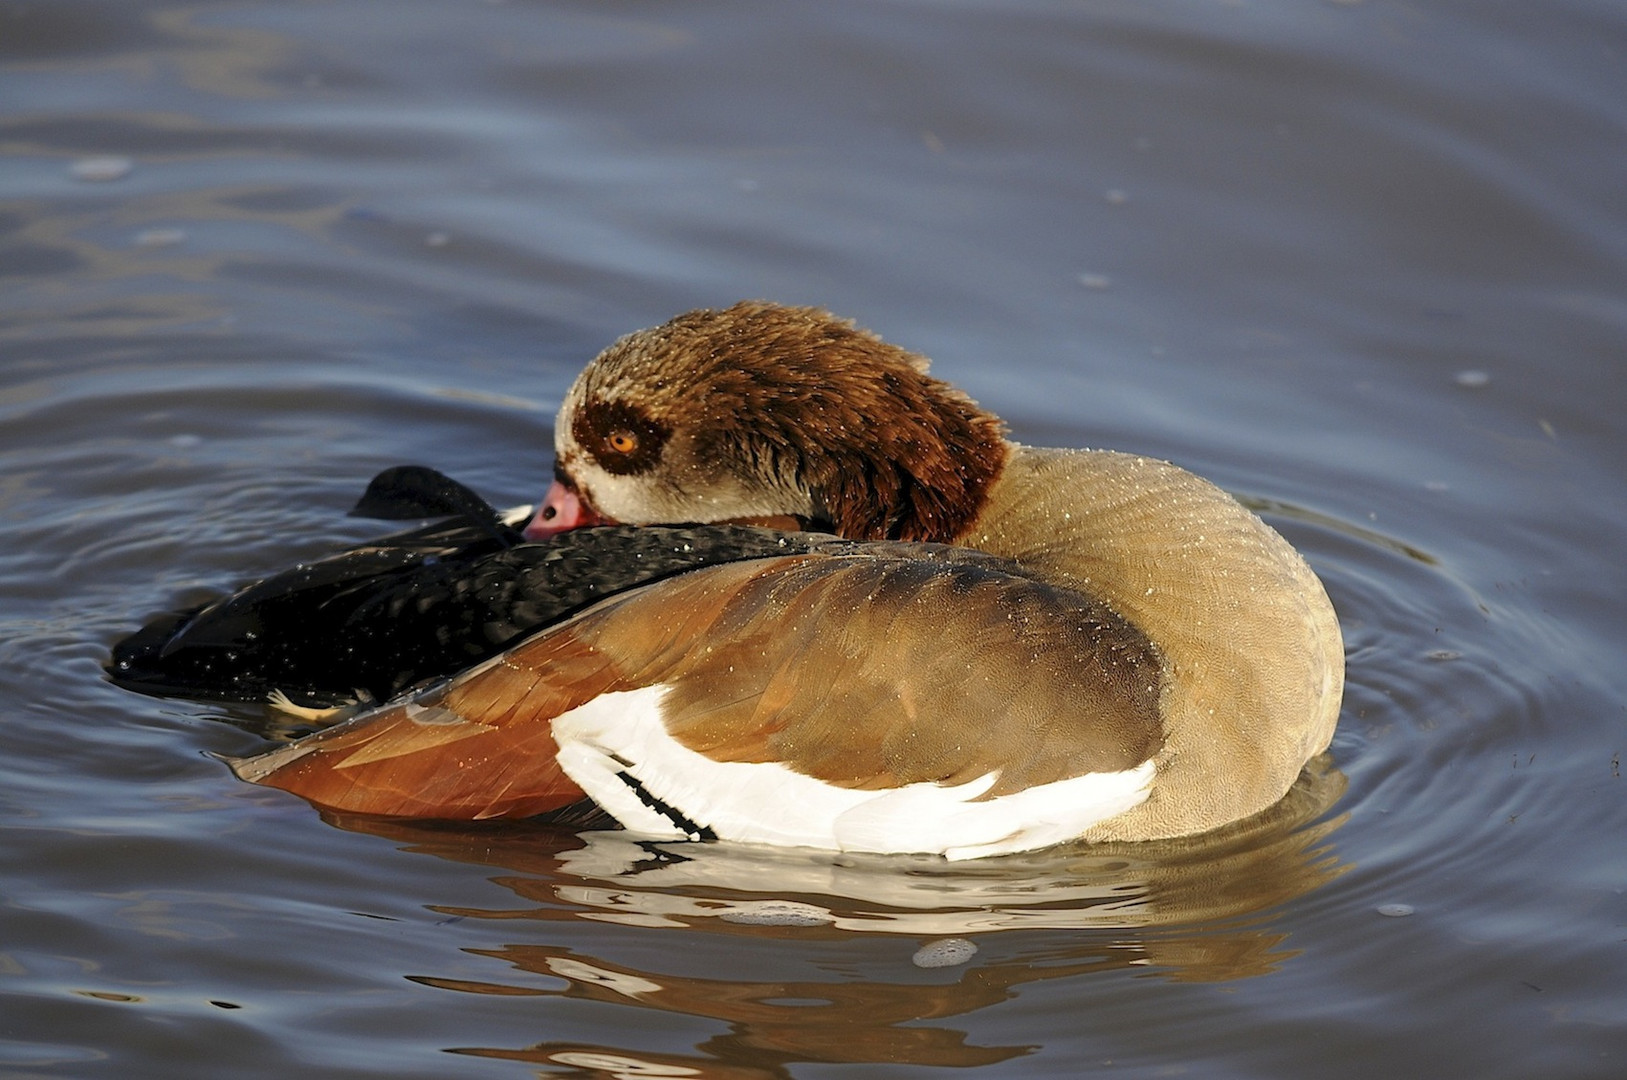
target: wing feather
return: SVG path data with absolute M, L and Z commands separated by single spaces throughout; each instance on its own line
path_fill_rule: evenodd
M 884 791 L 919 784 L 960 785 L 991 776 L 985 799 L 1088 774 L 1126 772 L 1144 764 L 1159 745 L 1160 659 L 1143 634 L 1097 603 L 984 560 L 927 557 L 906 546 L 881 555 L 805 554 L 709 567 L 620 595 L 448 682 L 267 755 L 233 764 L 241 777 L 295 792 L 327 808 L 365 813 L 467 818 L 532 814 L 575 802 L 583 792 L 560 768 L 552 721 L 606 694 L 659 686 L 660 723 L 678 744 L 717 763 L 770 763 L 839 789 Z

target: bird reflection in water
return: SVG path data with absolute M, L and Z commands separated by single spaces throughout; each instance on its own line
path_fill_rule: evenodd
M 1327 815 L 1347 783 L 1325 756 L 1312 762 L 1288 796 L 1269 812 L 1211 835 L 1171 842 L 1066 847 L 963 864 L 925 857 L 856 856 L 725 843 L 652 842 L 625 832 L 520 823 L 487 827 L 330 816 L 332 824 L 393 839 L 409 851 L 505 870 L 493 880 L 524 902 L 508 910 L 426 904 L 443 916 L 501 924 L 510 943 L 464 951 L 497 961 L 491 981 L 414 974 L 419 984 L 468 994 L 560 998 L 695 1017 L 729 1026 L 687 1054 L 644 1049 L 627 1017 L 605 1024 L 628 1033 L 627 1046 L 544 1040 L 528 1046 L 448 1048 L 456 1053 L 562 1066 L 596 1077 L 787 1077 L 793 1063 L 881 1063 L 961 1067 L 991 1064 L 1036 1051 L 1033 1045 L 969 1045 L 969 1030 L 941 1022 L 1010 1000 L 1022 986 L 1128 971 L 1184 982 L 1218 982 L 1271 973 L 1297 954 L 1268 915 L 1345 872 L 1329 840 L 1345 817 Z M 933 968 L 916 950 L 947 940 L 958 947 L 937 953 L 956 962 Z M 522 931 L 515 924 L 574 924 L 570 934 Z M 652 952 L 646 934 L 684 934 Z M 583 921 L 607 925 L 585 939 Z

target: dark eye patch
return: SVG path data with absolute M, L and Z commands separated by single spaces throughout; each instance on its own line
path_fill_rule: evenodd
M 668 426 L 657 421 L 639 406 L 628 402 L 590 399 L 576 413 L 572 422 L 572 434 L 578 444 L 607 472 L 617 475 L 627 475 L 647 471 L 657 464 L 670 431 Z

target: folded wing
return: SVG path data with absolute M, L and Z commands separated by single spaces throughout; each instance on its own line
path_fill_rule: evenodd
M 1078 816 L 1110 815 L 1142 799 L 1162 733 L 1158 712 L 1164 674 L 1156 650 L 1133 625 L 1078 593 L 1049 586 L 998 560 L 927 545 L 879 545 L 858 554 L 807 554 L 734 563 L 688 573 L 615 598 L 444 684 L 268 754 L 233 763 L 243 778 L 293 791 L 324 807 L 364 813 L 466 818 L 530 815 L 588 796 L 631 827 L 674 835 L 714 835 L 872 850 L 943 850 L 962 847 L 943 833 L 998 834 L 1005 824 L 954 822 L 961 812 L 1020 805 L 1028 818 L 1045 791 L 1075 834 Z M 911 819 L 942 818 L 929 842 L 912 840 Z

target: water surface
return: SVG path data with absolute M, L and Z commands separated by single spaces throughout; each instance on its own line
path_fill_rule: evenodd
M 1627 17 L 1612 3 L 963 2 L 204 2 L 54 0 L 0 5 L 0 1076 L 26 1077 L 905 1077 L 958 1068 L 988 1076 L 1613 1077 L 1627 1073 L 1627 730 L 1623 346 L 1627 330 Z M 1033 444 L 1112 447 L 1167 457 L 1234 490 L 1301 548 L 1327 583 L 1348 637 L 1350 688 L 1333 750 L 1267 819 L 1197 843 L 1055 850 L 972 865 L 636 841 L 617 832 L 328 820 L 284 793 L 241 785 L 212 757 L 260 747 L 261 712 L 139 698 L 102 681 L 106 648 L 142 617 L 376 532 L 342 514 L 375 470 L 408 460 L 443 468 L 505 505 L 535 499 L 548 476 L 551 415 L 575 370 L 610 339 L 688 308 L 745 297 L 824 305 L 926 355 Z

